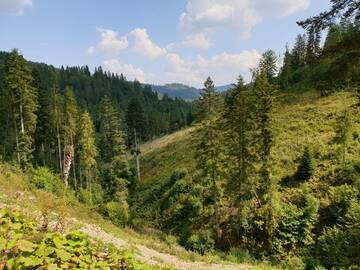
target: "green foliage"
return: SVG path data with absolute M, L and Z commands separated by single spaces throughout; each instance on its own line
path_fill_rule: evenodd
M 7 125 L 1 129 L 7 129 L 4 134 L 5 143 L 4 148 L 15 156 L 17 161 L 23 169 L 29 166 L 32 158 L 33 146 L 34 141 L 33 136 L 35 132 L 37 120 L 37 117 L 35 113 L 37 109 L 37 90 L 32 86 L 33 80 L 32 75 L 28 65 L 23 57 L 17 50 L 14 50 L 5 57 L 4 70 L 5 74 L 4 79 L 4 91 L 1 96 L 1 102 L 4 102 L 3 109 L 4 117 L 6 116 Z
M 53 193 L 59 195 L 63 194 L 64 188 L 64 187 L 58 175 L 56 175 L 52 172 L 51 172 L 49 168 L 45 167 L 39 167 L 35 169 L 32 169 L 31 172 L 30 183 L 31 187 L 38 189 L 43 189 L 45 190 Z
M 314 160 L 313 156 L 308 147 L 306 147 L 304 151 L 303 155 L 300 161 L 300 163 L 294 176 L 295 181 L 302 182 L 310 179 L 312 176 L 314 172 L 315 168 Z
M 128 221 L 129 216 L 128 211 L 128 204 L 125 202 L 111 201 L 107 203 L 103 206 L 103 211 L 106 217 L 107 217 L 115 224 L 122 226 L 126 225 Z
M 124 252 L 120 252 L 111 246 L 105 246 L 98 243 L 94 243 L 86 236 L 79 232 L 71 232 L 66 234 L 52 233 L 48 233 L 44 234 L 38 231 L 34 222 L 28 220 L 16 211 L 0 210 L 0 269 L 63 269 L 64 267 L 68 269 L 111 269 L 151 269 L 151 268 L 134 260 L 131 254 Z
M 212 232 L 208 230 L 204 231 L 201 231 L 197 233 L 193 234 L 187 239 L 186 246 L 189 249 L 197 252 L 203 255 L 207 252 L 210 252 L 214 250 L 215 244 L 214 237 Z
M 104 202 L 104 198 L 105 196 L 104 191 L 99 183 L 95 183 L 91 185 L 91 189 L 87 189 L 83 188 L 79 190 L 78 194 L 78 198 L 80 202 L 84 203 L 91 206 L 98 206 Z

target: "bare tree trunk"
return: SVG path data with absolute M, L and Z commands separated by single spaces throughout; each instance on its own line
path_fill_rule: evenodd
M 24 127 L 24 122 L 23 113 L 23 109 L 22 100 L 20 103 L 20 113 L 21 129 L 21 133 L 24 133 L 25 132 Z
M 73 145 L 67 145 L 65 148 L 64 154 L 65 154 L 64 158 L 63 175 L 63 181 L 66 189 L 68 186 L 68 179 L 71 167 L 72 162 L 74 157 L 74 154 Z

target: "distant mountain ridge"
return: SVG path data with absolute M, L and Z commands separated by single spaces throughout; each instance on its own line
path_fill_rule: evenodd
M 179 98 L 190 101 L 194 100 L 198 98 L 200 94 L 200 89 L 183 84 L 179 83 L 170 83 L 172 84 L 158 85 L 149 85 L 151 86 L 153 90 L 163 95 L 167 94 L 169 97 L 174 98 Z M 216 91 L 219 92 L 223 92 L 227 91 L 232 88 L 232 84 L 226 84 L 228 85 L 218 86 L 216 87 Z

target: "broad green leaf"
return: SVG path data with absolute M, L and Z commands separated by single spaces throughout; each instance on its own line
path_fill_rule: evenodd
M 58 257 L 64 262 L 65 262 L 71 259 L 72 255 L 66 251 L 61 249 L 57 249 L 55 250 Z
M 29 241 L 22 239 L 23 240 L 18 240 L 16 246 L 17 244 L 18 249 L 21 251 L 26 252 L 33 252 L 37 245 L 36 245 Z

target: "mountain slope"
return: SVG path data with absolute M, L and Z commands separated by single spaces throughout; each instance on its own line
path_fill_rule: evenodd
M 187 251 L 171 240 L 171 238 L 149 229 L 145 234 L 140 234 L 129 228 L 119 228 L 103 218 L 89 207 L 78 202 L 72 194 L 66 192 L 60 195 L 53 194 L 43 189 L 39 190 L 30 184 L 36 181 L 30 173 L 26 174 L 22 172 L 17 168 L 5 163 L 0 163 L 0 210 L 20 212 L 25 216 L 34 220 L 42 226 L 45 218 L 49 223 L 47 230 L 56 232 L 62 234 L 68 231 L 77 230 L 82 232 L 92 238 L 100 241 L 105 244 L 110 244 L 127 254 L 132 254 L 136 260 L 147 264 L 133 269 L 171 269 L 191 270 L 195 269 L 202 270 L 215 270 L 220 269 L 229 270 L 254 269 L 257 267 L 246 264 L 234 264 L 229 262 L 225 262 L 218 258 L 209 256 L 201 256 L 195 253 Z M 261 269 L 274 269 L 264 265 Z M 61 228 L 56 226 L 61 222 Z M 1 222 L 0 229 L 3 225 Z
M 189 101 L 197 99 L 199 96 L 199 89 L 182 84 L 178 83 L 174 83 L 170 84 L 167 84 L 162 86 L 160 85 L 151 85 L 152 89 L 157 92 L 163 95 L 166 94 L 170 97 L 173 98 L 180 98 L 185 100 L 189 100 Z
M 337 114 L 347 107 L 352 108 L 355 122 L 355 130 L 359 130 L 359 120 L 356 116 L 358 109 L 350 106 L 356 102 L 351 96 L 352 94 L 347 92 L 337 93 L 328 97 L 321 98 L 317 92 L 313 91 L 309 91 L 304 93 L 287 93 L 280 96 L 280 101 L 275 113 L 274 132 L 276 137 L 272 155 L 276 161 L 273 167 L 273 174 L 279 180 L 291 174 L 296 170 L 298 156 L 297 152 L 301 154 L 305 146 L 313 146 L 315 151 L 319 151 L 322 155 L 333 150 L 331 142 L 334 136 L 334 127 Z M 195 161 L 192 156 L 193 151 L 191 147 L 191 132 L 194 128 L 188 128 L 145 144 L 142 147 L 142 161 L 143 181 L 146 182 L 158 180 L 163 180 L 169 177 L 173 171 L 180 169 L 186 169 L 189 173 L 194 170 Z M 317 167 L 325 166 L 325 168 L 330 166 L 329 161 L 320 161 Z M 355 157 L 359 149 L 355 148 L 355 152 L 349 154 L 349 158 Z M 322 171 L 318 170 L 319 178 Z

